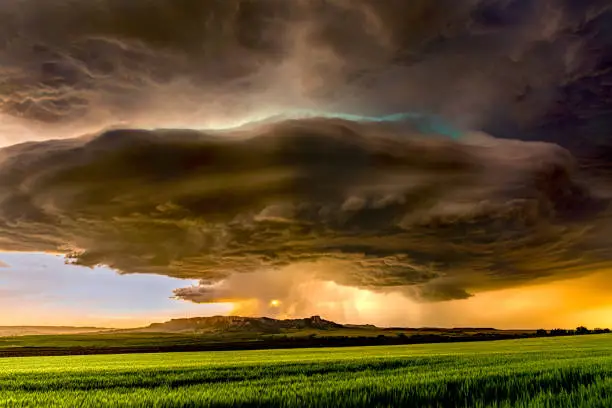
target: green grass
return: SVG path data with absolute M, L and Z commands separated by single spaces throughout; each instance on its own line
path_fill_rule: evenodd
M 342 328 L 330 330 L 302 329 L 298 330 L 286 330 L 278 334 L 264 334 L 256 332 L 240 331 L 234 332 L 178 333 L 123 333 L 119 332 L 101 333 L 63 334 L 12 336 L 0 337 L 0 351 L 23 347 L 56 348 L 100 348 L 117 347 L 132 348 L 156 346 L 195 346 L 221 342 L 226 343 L 255 340 L 264 341 L 271 341 L 284 338 L 305 338 L 311 335 L 334 337 L 343 336 L 348 338 L 353 337 L 375 337 L 380 335 L 395 337 L 400 333 L 410 336 L 415 335 L 438 335 L 448 337 L 464 337 L 481 332 L 477 330 L 472 331 L 466 330 L 456 333 L 448 331 L 444 332 L 435 329 L 429 330 L 424 329 L 416 330 L 386 330 L 378 329 Z M 498 331 L 499 334 L 510 334 L 533 333 L 533 331 L 511 331 Z
M 0 337 L 0 350 L 21 347 L 79 347 L 96 348 L 120 346 L 125 347 L 152 346 L 174 346 L 200 344 L 205 344 L 215 340 L 211 335 L 206 337 L 195 334 L 155 333 L 121 334 L 117 333 L 105 334 L 94 333 L 90 334 L 35 335 L 6 337 Z
M 584 336 L 468 343 L 354 348 L 337 348 L 185 353 L 12 358 L 0 359 L 0 406 L 111 407 L 190 407 L 207 406 L 230 407 L 397 407 L 514 407 L 612 407 L 612 335 L 590 335 Z

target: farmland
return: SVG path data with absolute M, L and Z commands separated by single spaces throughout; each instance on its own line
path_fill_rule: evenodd
M 364 331 L 355 330 L 349 333 L 345 331 L 304 331 L 280 335 L 270 335 L 235 333 L 221 334 L 151 333 L 99 333 L 68 335 L 36 335 L 30 336 L 0 337 L 0 357 L 60 356 L 69 355 L 113 354 L 213 351 L 307 348 L 396 345 L 430 343 L 481 341 L 519 338 L 533 336 L 533 333 L 507 331 L 491 333 L 469 332 L 449 333 L 417 331 L 409 335 L 403 335 L 392 332 Z
M 0 359 L 0 406 L 85 406 L 184 407 L 194 406 L 243 407 L 269 406 L 276 407 L 311 406 L 358 407 L 365 406 L 450 407 L 519 406 L 612 407 L 612 335 L 592 335 L 483 342 L 372 347 L 179 353 L 10 358 Z
M 538 334 L 532 330 L 498 330 L 490 328 L 380 328 L 370 325 L 344 325 L 322 319 L 318 316 L 301 319 L 280 320 L 265 318 L 230 316 L 209 317 L 173 320 L 163 323 L 156 323 L 144 328 L 113 330 L 86 333 L 68 334 L 12 336 L 0 337 L 0 357 L 50 356 L 71 355 L 176 352 L 245 350 L 382 345 L 394 345 L 467 341 L 482 341 L 533 337 Z

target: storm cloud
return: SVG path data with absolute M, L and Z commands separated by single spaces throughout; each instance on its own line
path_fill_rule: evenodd
M 292 109 L 312 109 L 370 114 L 423 110 L 445 116 L 458 125 L 512 138 L 557 138 L 565 144 L 576 144 L 574 139 L 600 140 L 610 110 L 608 53 L 612 39 L 608 29 L 612 14 L 609 1 L 530 0 L 422 0 L 406 2 L 402 0 L 295 0 L 219 0 L 203 1 L 181 0 L 130 1 L 106 0 L 5 0 L 0 11 L 0 102 L 2 143 L 76 136 L 110 126 L 202 128 L 225 127 Z M 569 133 L 580 129 L 581 136 Z
M 607 0 L 384 0 L 154 0 L 5 0 L 0 9 L 0 146 L 0 184 L 0 250 L 60 252 L 79 265 L 107 265 L 123 273 L 154 273 L 201 280 L 201 286 L 177 290 L 175 296 L 203 303 L 268 293 L 267 285 L 288 299 L 302 281 L 313 280 L 381 292 L 398 292 L 422 302 L 464 299 L 482 291 L 582 276 L 610 266 L 610 165 L 612 7 Z M 448 122 L 459 140 L 428 134 L 405 118 L 396 122 L 346 120 L 406 113 L 438 116 Z
M 449 138 L 419 134 L 403 123 L 364 123 L 334 119 L 313 118 L 265 124 L 232 132 L 114 130 L 77 139 L 29 143 L 2 149 L 0 157 L 0 195 L 1 249 L 23 251 L 65 251 L 78 265 L 106 265 L 124 272 L 158 273 L 215 283 L 235 274 L 277 269 L 296 264 L 310 264 L 318 277 L 349 286 L 379 290 L 399 288 L 416 297 L 432 301 L 467 297 L 475 291 L 523 284 L 530 281 L 575 276 L 598 268 L 609 261 L 607 197 L 597 195 L 579 181 L 571 153 L 553 144 L 504 140 L 476 133 L 457 141 Z

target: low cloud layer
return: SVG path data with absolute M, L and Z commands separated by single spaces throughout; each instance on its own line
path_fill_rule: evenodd
M 581 182 L 572 155 L 557 145 L 496 139 L 483 134 L 468 134 L 462 140 L 416 134 L 405 124 L 358 123 L 336 119 L 302 119 L 262 125 L 233 132 L 209 133 L 175 130 L 114 130 L 92 137 L 18 145 L 0 150 L 0 249 L 23 251 L 65 251 L 80 265 L 104 264 L 127 273 L 148 272 L 201 280 L 205 286 L 239 274 L 284 269 L 295 264 L 309 265 L 317 279 L 378 291 L 399 290 L 414 298 L 433 301 L 466 298 L 475 292 L 577 276 L 601 268 L 610 262 L 608 200 Z M 209 294 L 201 290 L 177 292 L 180 297 L 201 301 Z M 210 301 L 221 300 L 232 293 L 210 294 Z

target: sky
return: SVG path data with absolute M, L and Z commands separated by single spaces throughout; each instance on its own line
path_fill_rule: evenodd
M 0 324 L 69 324 L 123 327 L 189 316 L 220 314 L 264 315 L 289 318 L 316 315 L 343 322 L 406 326 L 490 326 L 506 328 L 609 326 L 612 297 L 602 289 L 612 287 L 612 181 L 611 160 L 612 6 L 606 0 L 385 0 L 255 0 L 132 0 L 5 0 L 0 11 L 0 244 L 2 308 Z
M 215 315 L 248 314 L 253 302 L 244 300 L 236 303 L 200 304 L 170 298 L 174 289 L 197 283 L 159 275 L 135 274 L 122 276 L 105 267 L 89 268 L 65 264 L 63 256 L 43 253 L 3 253 L 0 259 L 6 266 L 0 269 L 0 283 L 2 290 L 0 301 L 0 326 L 43 326 L 48 325 L 123 328 L 143 327 L 152 323 L 171 319 Z M 542 327 L 543 322 L 550 327 L 570 327 L 576 322 L 593 327 L 612 327 L 612 310 L 606 285 L 606 274 L 602 272 L 589 277 L 566 280 L 550 285 L 536 285 L 515 289 L 485 292 L 470 299 L 424 304 L 412 301 L 398 293 L 378 294 L 371 291 L 339 285 L 331 281 L 307 281 L 295 290 L 294 296 L 311 297 L 313 302 L 303 311 L 307 314 L 322 313 L 344 323 L 367 324 L 374 322 L 386 326 L 497 327 L 508 329 L 519 328 L 536 329 Z M 272 315 L 279 317 L 295 317 L 290 313 L 277 315 L 274 310 L 283 300 L 273 298 L 273 291 L 269 302 L 278 301 L 269 306 Z
M 133 275 L 121 276 L 114 271 L 102 267 L 90 268 L 66 265 L 63 256 L 43 253 L 2 253 L 0 259 L 6 266 L 0 269 L 0 282 L 1 288 L 0 307 L 3 312 L 0 316 L 0 326 L 43 326 L 47 325 L 111 327 L 141 327 L 154 322 L 166 321 L 172 318 L 194 317 L 202 315 L 225 314 L 232 310 L 233 305 L 201 305 L 171 299 L 172 290 L 191 282 L 158 275 Z

